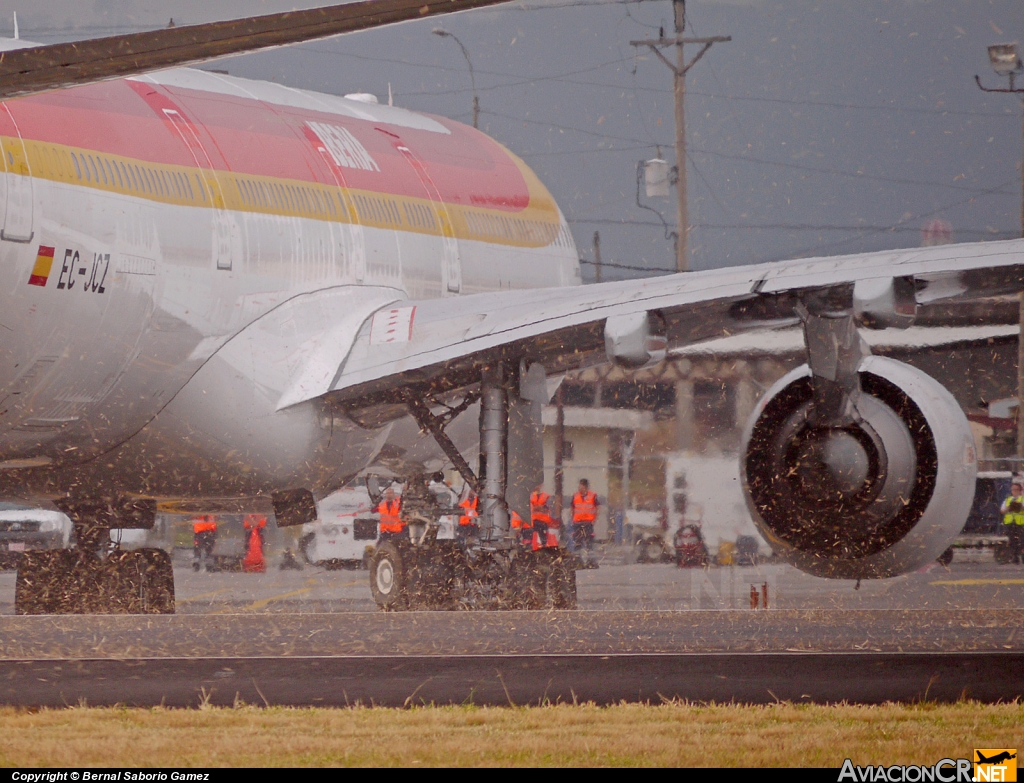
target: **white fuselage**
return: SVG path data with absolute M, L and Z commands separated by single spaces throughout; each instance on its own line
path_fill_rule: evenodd
M 195 71 L 180 70 L 11 101 L 0 107 L 0 128 L 5 160 L 0 257 L 0 495 L 44 497 L 128 494 L 167 498 L 262 497 L 277 489 L 307 488 L 324 497 L 382 454 L 425 466 L 441 454 L 407 417 L 368 429 L 324 405 L 322 379 L 338 371 L 356 334 L 373 311 L 395 300 L 449 297 L 455 309 L 462 293 L 579 283 L 578 259 L 568 228 L 552 199 L 524 165 L 488 138 L 464 126 L 411 112 Z M 454 425 L 461 446 L 475 444 L 475 422 Z

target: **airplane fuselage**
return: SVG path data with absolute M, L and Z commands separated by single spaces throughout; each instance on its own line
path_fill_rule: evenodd
M 372 312 L 396 300 L 449 297 L 457 309 L 460 293 L 579 284 L 578 260 L 570 232 L 553 198 L 526 165 L 487 136 L 457 123 L 400 109 L 191 70 L 175 70 L 0 103 L 0 132 L 5 170 L 0 196 L 0 297 L 0 494 L 28 497 L 122 493 L 162 497 L 258 497 L 281 488 L 304 487 L 321 496 L 341 485 L 388 448 L 422 464 L 438 451 L 408 419 L 374 426 L 326 411 L 319 398 Z M 475 425 L 461 427 L 465 444 L 475 438 Z

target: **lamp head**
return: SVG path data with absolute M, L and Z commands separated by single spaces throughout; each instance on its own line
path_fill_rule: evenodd
M 997 74 L 1002 75 L 1019 72 L 1024 68 L 1015 43 L 994 44 L 987 47 L 991 66 Z
M 452 34 L 441 28 L 436 28 L 432 30 L 433 35 L 434 34 L 441 37 L 448 37 Z

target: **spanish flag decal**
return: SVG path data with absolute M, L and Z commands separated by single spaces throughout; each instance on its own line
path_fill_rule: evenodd
M 39 246 L 38 252 L 36 260 L 28 284 L 42 287 L 46 285 L 52 266 L 55 251 L 54 247 Z

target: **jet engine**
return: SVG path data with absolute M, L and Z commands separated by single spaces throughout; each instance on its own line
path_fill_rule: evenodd
M 750 511 L 763 536 L 781 558 L 808 573 L 829 578 L 882 578 L 907 573 L 935 560 L 962 530 L 973 500 L 977 467 L 973 437 L 965 415 L 952 395 L 933 378 L 906 364 L 879 356 L 868 356 L 857 366 L 861 389 L 851 420 L 841 425 L 816 425 L 812 409 L 812 374 L 807 364 L 790 372 L 769 389 L 749 420 L 742 441 L 741 471 Z

